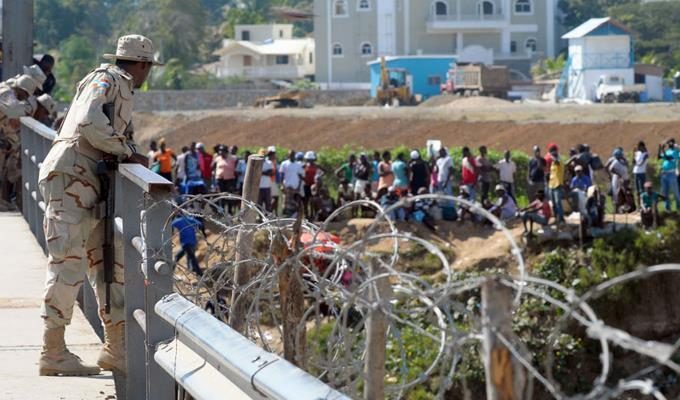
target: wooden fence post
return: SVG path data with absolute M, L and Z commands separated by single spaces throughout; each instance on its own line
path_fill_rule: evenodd
M 249 230 L 242 230 L 238 232 L 236 243 L 236 247 L 234 279 L 235 288 L 232 293 L 231 308 L 229 318 L 229 325 L 235 330 L 244 334 L 246 312 L 248 305 L 245 298 L 240 292 L 241 288 L 248 284 L 252 275 L 252 264 L 240 262 L 250 258 L 252 253 L 252 243 L 253 233 Z M 251 155 L 248 160 L 243 186 L 242 196 L 245 200 L 256 203 L 258 201 L 260 180 L 262 173 L 262 169 L 264 162 L 264 157 L 257 155 Z M 255 222 L 258 214 L 243 203 L 241 207 L 244 212 L 242 218 L 242 222 L 246 224 L 251 224 Z
M 298 216 L 292 231 L 291 246 L 289 246 L 284 235 L 275 235 L 272 254 L 275 264 L 278 269 L 278 281 L 281 312 L 282 337 L 285 359 L 295 365 L 304 369 L 306 362 L 306 327 L 303 322 L 304 312 L 304 291 L 299 269 L 292 259 L 300 253 L 302 245 L 300 241 L 302 230 L 302 222 L 304 218 L 303 207 L 301 203 L 298 208 Z
M 526 373 L 521 365 L 497 336 L 497 332 L 508 340 L 513 340 L 515 336 L 512 330 L 512 313 L 513 293 L 511 288 L 502 284 L 495 278 L 488 278 L 482 285 L 481 293 L 482 301 L 482 310 L 483 360 L 485 368 L 487 400 L 521 400 L 526 386 Z
M 384 277 L 375 281 L 375 284 L 367 287 L 369 300 L 373 305 L 380 301 L 380 306 L 371 309 L 368 314 L 366 321 L 366 345 L 367 349 L 364 365 L 365 386 L 364 387 L 364 400 L 385 399 L 385 384 L 386 370 L 385 366 L 388 322 L 388 319 L 383 310 L 390 305 L 389 301 L 393 295 L 389 277 Z M 383 269 L 375 266 L 375 261 L 371 261 L 369 276 L 372 277 L 387 272 Z

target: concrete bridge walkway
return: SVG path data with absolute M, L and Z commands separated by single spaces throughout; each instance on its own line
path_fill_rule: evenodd
M 110 373 L 92 377 L 38 377 L 38 362 L 42 341 L 42 323 L 39 314 L 45 275 L 46 258 L 20 213 L 0 213 L 0 400 L 72 400 L 115 399 L 114 382 Z M 87 362 L 94 363 L 101 345 L 100 341 L 86 320 L 79 308 L 75 307 L 72 324 L 66 329 L 66 341 L 72 351 L 77 354 Z

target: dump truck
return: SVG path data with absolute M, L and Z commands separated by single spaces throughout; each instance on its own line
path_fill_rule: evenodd
M 510 82 L 510 74 L 507 66 L 490 65 L 486 65 L 479 63 L 459 63 L 453 65 L 451 70 L 447 74 L 447 81 L 441 87 L 442 94 L 457 94 L 467 96 L 490 96 L 502 98 L 506 98 L 511 87 Z
M 387 68 L 384 56 L 381 59 L 381 75 L 380 84 L 377 89 L 377 100 L 380 105 L 416 105 L 416 100 L 412 93 L 410 84 L 412 77 L 406 69 L 400 68 Z

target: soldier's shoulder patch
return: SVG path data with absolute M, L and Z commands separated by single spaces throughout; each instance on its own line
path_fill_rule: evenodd
M 93 88 L 97 88 L 108 89 L 111 85 L 110 81 L 106 78 L 99 78 L 101 79 L 94 80 L 92 83 Z

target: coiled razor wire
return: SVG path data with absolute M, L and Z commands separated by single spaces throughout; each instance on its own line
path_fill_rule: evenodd
M 446 256 L 437 245 L 398 228 L 388 217 L 391 212 L 419 200 L 454 203 L 487 220 L 508 241 L 517 272 L 513 275 L 490 272 L 500 283 L 514 290 L 513 315 L 525 297 L 537 298 L 560 311 L 562 316 L 553 328 L 547 345 L 544 366 L 537 365 L 523 344 L 492 329 L 498 340 L 508 348 L 512 357 L 556 399 L 612 399 L 626 392 L 635 392 L 665 400 L 656 382 L 649 378 L 663 367 L 680 375 L 680 366 L 674 362 L 680 341 L 672 345 L 638 339 L 604 324 L 587 301 L 603 296 L 612 287 L 660 273 L 680 272 L 680 264 L 661 265 L 637 270 L 601 283 L 579 296 L 571 289 L 549 280 L 531 276 L 526 269 L 520 246 L 501 220 L 477 204 L 448 195 L 430 194 L 406 198 L 386 209 L 370 200 L 358 200 L 340 207 L 320 224 L 302 220 L 298 232 L 309 234 L 311 241 L 293 248 L 296 218 L 278 218 L 262 211 L 256 204 L 235 195 L 212 195 L 184 196 L 181 202 L 169 202 L 172 212 L 166 223 L 181 215 L 191 216 L 201 221 L 210 234 L 201 241 L 205 246 L 199 249 L 203 276 L 196 279 L 184 263 L 177 263 L 175 271 L 176 291 L 227 323 L 234 300 L 247 302 L 245 336 L 269 351 L 282 354 L 282 316 L 279 287 L 281 271 L 288 269 L 301 288 L 304 300 L 304 311 L 296 332 L 296 345 L 306 348 L 303 360 L 294 360 L 309 372 L 354 398 L 360 398 L 365 383 L 366 325 L 370 311 L 379 310 L 387 320 L 386 344 L 387 360 L 386 392 L 390 398 L 402 398 L 411 389 L 434 379 L 439 382 L 435 398 L 443 399 L 453 384 L 466 350 L 480 343 L 482 337 L 479 290 L 488 277 L 480 276 L 457 279 Z M 574 321 L 585 329 L 588 337 L 599 342 L 601 369 L 587 393 L 565 393 L 553 375 L 556 338 Z M 355 242 L 336 243 L 327 239 L 326 232 L 339 217 L 349 215 L 356 208 L 372 208 L 377 215 Z M 406 270 L 399 253 L 406 246 L 421 246 L 440 263 L 443 282 L 433 282 Z M 611 344 L 646 357 L 656 363 L 623 380 L 609 383 L 614 359 Z M 239 235 L 252 235 L 252 255 L 237 261 Z M 413 363 L 405 342 L 416 335 L 419 339 L 417 353 L 429 355 L 426 362 Z M 238 266 L 246 266 L 252 275 L 246 285 L 236 285 L 234 277 Z M 236 215 L 226 214 L 224 205 L 230 202 L 242 204 Z M 164 233 L 163 242 L 177 244 L 177 238 Z M 378 243 L 389 243 L 389 251 L 374 249 Z M 172 255 L 160 253 L 156 257 L 173 263 Z M 243 218 L 249 212 L 257 222 L 247 224 Z M 459 323 L 462 318 L 470 322 L 464 330 Z M 529 389 L 524 398 L 532 397 Z

